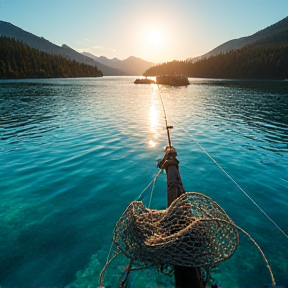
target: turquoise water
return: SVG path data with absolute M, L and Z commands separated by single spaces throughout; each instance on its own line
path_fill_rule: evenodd
M 163 113 L 156 85 L 133 85 L 134 77 L 106 77 L 91 79 L 63 79 L 0 81 L 1 120 L 0 215 L 0 287 L 97 287 L 100 272 L 105 264 L 111 245 L 113 227 L 131 200 L 135 200 L 158 171 L 155 163 L 163 156 L 167 138 L 165 133 Z M 277 284 L 288 284 L 288 240 L 211 160 L 198 145 L 200 145 L 212 156 L 287 234 L 288 230 L 288 82 L 273 81 L 269 82 L 190 79 L 191 86 L 178 88 L 159 86 L 163 98 L 169 125 L 173 125 L 172 142 L 177 151 L 182 179 L 186 191 L 196 191 L 204 193 L 217 202 L 239 226 L 245 229 L 257 242 L 264 252 L 272 268 Z M 246 236 L 241 235 L 239 247 L 231 259 L 215 268 L 212 275 L 221 287 L 263 287 L 271 282 L 268 271 L 260 253 Z M 145 271 L 133 272 L 129 275 L 128 287 L 173 287 L 173 278 L 159 274 L 153 268 Z M 109 265 L 104 278 L 105 287 L 117 287 L 122 270 L 129 263 L 125 257 L 119 256 Z M 166 176 L 162 173 L 156 183 L 150 208 L 164 209 L 166 205 Z M 143 194 L 142 200 L 146 206 L 149 202 L 150 194 L 149 190 Z

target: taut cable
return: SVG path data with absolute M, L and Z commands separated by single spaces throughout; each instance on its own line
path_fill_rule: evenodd
M 249 196 L 247 192 L 245 192 L 237 182 L 233 179 L 231 175 L 229 175 L 219 163 L 206 151 L 204 147 L 200 145 L 194 137 L 182 126 L 174 119 L 173 118 L 174 123 L 175 121 L 179 127 L 183 129 L 201 149 L 218 167 L 239 189 L 242 193 L 243 192 L 246 197 L 258 208 L 273 225 L 288 239 L 288 236 L 263 209 Z

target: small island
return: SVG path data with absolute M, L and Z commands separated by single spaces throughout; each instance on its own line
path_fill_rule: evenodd
M 190 83 L 187 77 L 183 75 L 159 75 L 161 76 L 156 76 L 156 84 L 161 84 L 173 86 L 185 86 L 190 85 Z
M 142 79 L 138 78 L 134 81 L 134 84 L 155 84 L 155 81 L 151 79 L 145 78 Z

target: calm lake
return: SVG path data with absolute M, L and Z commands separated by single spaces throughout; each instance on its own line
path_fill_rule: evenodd
M 98 287 L 99 275 L 106 262 L 111 246 L 114 226 L 130 202 L 136 199 L 158 172 L 157 161 L 163 157 L 167 139 L 164 117 L 159 92 L 162 96 L 166 110 L 168 124 L 175 126 L 171 132 L 172 142 L 178 153 L 181 175 L 185 190 L 201 192 L 215 200 L 227 213 L 236 224 L 248 232 L 263 250 L 271 266 L 277 285 L 288 285 L 288 239 L 252 202 L 203 151 L 207 152 L 275 222 L 288 235 L 288 81 L 243 81 L 191 79 L 189 87 L 176 87 L 132 84 L 136 77 L 104 77 L 90 79 L 0 80 L 1 129 L 0 156 L 0 287 Z M 270 275 L 262 256 L 248 237 L 240 232 L 240 243 L 235 253 L 230 259 L 213 269 L 212 275 L 220 287 L 263 287 L 271 283 Z M 127 287 L 173 287 L 173 277 L 164 276 L 153 268 L 147 270 L 131 272 Z M 123 270 L 129 262 L 124 256 L 118 256 L 107 269 L 104 279 L 105 287 L 117 287 Z M 157 179 L 150 208 L 166 209 L 166 176 L 163 172 Z M 151 188 L 140 197 L 145 205 L 149 204 Z

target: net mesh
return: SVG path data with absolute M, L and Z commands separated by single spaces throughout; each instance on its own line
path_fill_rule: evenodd
M 208 197 L 202 194 L 194 192 L 189 192 L 182 195 L 178 198 L 165 210 L 155 210 L 146 208 L 141 201 L 135 201 L 130 204 L 115 226 L 113 240 L 119 250 L 123 252 L 130 259 L 155 265 L 162 265 L 166 264 L 176 266 L 200 267 L 211 266 L 227 259 L 233 254 L 237 247 L 239 240 L 238 232 L 232 221 L 218 204 Z

